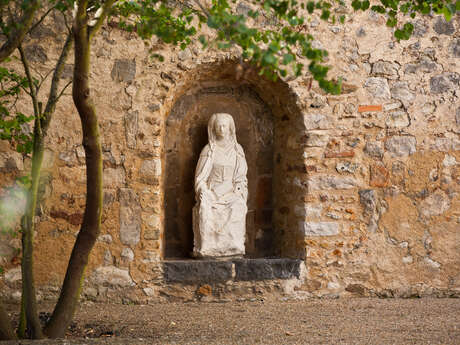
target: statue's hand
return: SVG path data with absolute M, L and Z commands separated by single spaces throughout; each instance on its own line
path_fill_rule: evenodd
M 202 202 L 211 201 L 213 198 L 212 192 L 210 190 L 203 188 L 204 189 L 200 189 L 199 194 L 199 201 Z

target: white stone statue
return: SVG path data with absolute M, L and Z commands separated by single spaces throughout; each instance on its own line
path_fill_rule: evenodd
M 196 168 L 195 181 L 196 204 L 193 211 L 194 249 L 193 253 L 195 257 L 216 257 L 241 256 L 245 254 L 245 244 L 247 201 L 247 165 L 243 149 L 236 139 L 234 120 L 231 115 L 224 113 L 217 113 L 212 115 L 208 123 L 208 134 L 209 142 L 202 151 Z

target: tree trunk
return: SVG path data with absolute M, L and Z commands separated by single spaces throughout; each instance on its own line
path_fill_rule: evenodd
M 22 235 L 22 291 L 22 303 L 25 313 L 25 321 L 33 339 L 38 339 L 43 338 L 43 334 L 38 316 L 33 271 L 33 235 L 35 227 L 34 219 L 37 202 L 38 189 L 40 181 L 40 172 L 44 153 L 43 140 L 39 124 L 40 120 L 36 119 L 34 138 L 32 162 L 32 171 L 31 175 L 32 183 L 30 190 L 28 191 L 26 212 L 23 218 Z M 19 328 L 24 329 L 24 326 Z
M 11 325 L 9 318 L 0 301 L 0 341 L 3 340 L 15 340 L 16 336 Z
M 83 144 L 86 156 L 87 190 L 86 205 L 82 225 L 72 252 L 60 296 L 49 323 L 45 329 L 45 334 L 52 338 L 63 337 L 73 317 L 78 301 L 83 281 L 84 273 L 92 249 L 100 232 L 100 228 L 102 209 L 102 153 L 98 125 L 98 121 L 94 105 L 90 97 L 89 75 L 90 63 L 90 41 L 86 24 L 86 13 L 87 1 L 79 1 L 77 14 L 74 25 L 75 55 L 73 90 L 73 99 L 80 117 L 83 131 Z
M 22 273 L 22 294 L 19 333 L 20 337 L 24 337 L 27 328 L 30 332 L 31 338 L 36 339 L 44 338 L 38 316 L 33 271 L 33 238 L 35 226 L 34 218 L 37 202 L 38 189 L 40 180 L 40 174 L 43 157 L 43 139 L 41 127 L 40 111 L 36 91 L 30 71 L 28 61 L 20 43 L 19 50 L 26 75 L 29 81 L 30 95 L 32 99 L 35 119 L 34 128 L 32 157 L 31 186 L 27 193 L 27 203 L 21 226 L 22 234 L 22 259 L 21 263 Z

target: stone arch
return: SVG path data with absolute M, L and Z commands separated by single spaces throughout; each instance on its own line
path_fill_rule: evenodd
M 284 205 L 293 204 L 287 199 L 299 197 L 299 193 L 292 190 L 292 184 L 286 173 L 289 169 L 298 169 L 302 162 L 302 153 L 295 148 L 290 149 L 288 144 L 289 132 L 299 127 L 302 116 L 295 97 L 287 83 L 281 81 L 273 82 L 265 80 L 250 68 L 241 77 L 238 64 L 232 61 L 202 65 L 183 79 L 187 81 L 179 87 L 165 121 L 163 147 L 163 159 L 165 166 L 163 182 L 164 198 L 164 215 L 163 246 L 165 258 L 188 258 L 193 248 L 193 237 L 191 212 L 195 199 L 193 184 L 195 167 L 201 150 L 207 142 L 206 124 L 209 118 L 214 112 L 227 112 L 233 115 L 236 124 L 238 141 L 244 148 L 249 167 L 248 172 L 249 191 L 246 242 L 247 257 L 257 257 L 299 256 L 296 249 L 298 242 L 295 224 L 289 224 L 289 207 Z

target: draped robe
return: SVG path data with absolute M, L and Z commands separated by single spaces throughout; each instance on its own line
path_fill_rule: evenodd
M 197 165 L 195 177 L 195 189 L 197 197 L 197 202 L 193 210 L 194 250 L 194 257 L 217 257 L 241 255 L 245 255 L 245 243 L 247 200 L 247 165 L 242 147 L 237 142 L 230 142 L 224 149 L 215 145 L 206 145 L 202 151 Z M 204 196 L 200 200 L 199 196 L 201 191 L 204 191 Z

